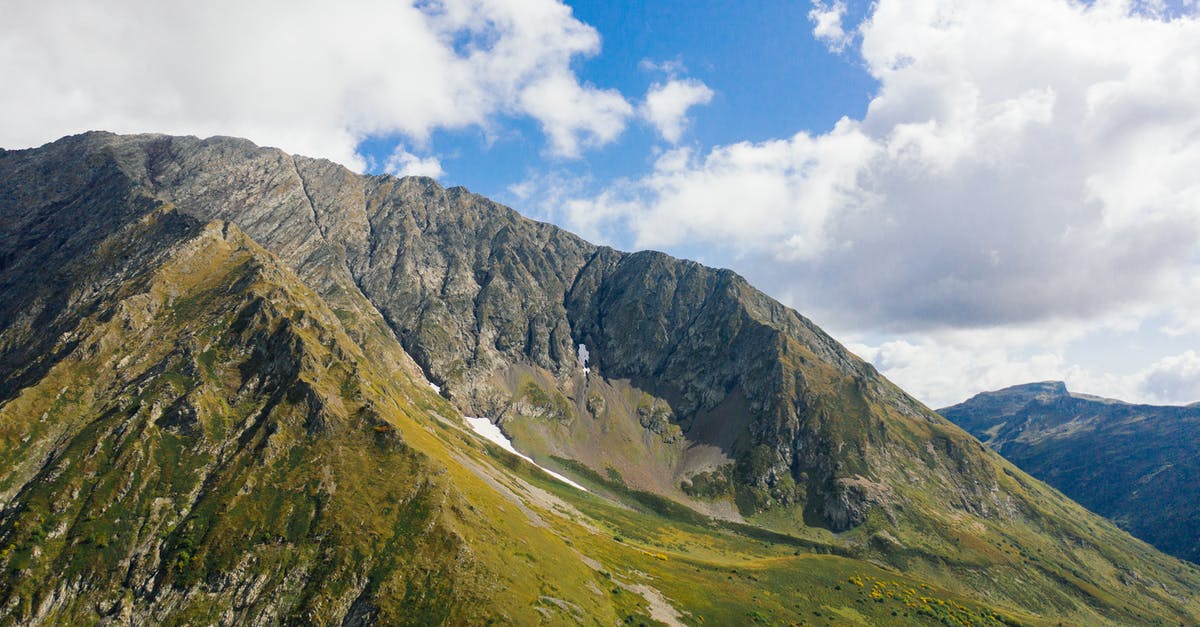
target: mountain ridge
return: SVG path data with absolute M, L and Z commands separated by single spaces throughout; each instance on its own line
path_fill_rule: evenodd
M 114 237 L 105 215 L 136 222 L 159 213 L 190 228 L 229 223 L 278 259 L 331 315 L 321 327 L 342 327 L 348 342 L 375 349 L 343 351 L 346 370 L 394 372 L 419 410 L 390 423 L 422 445 L 479 507 L 498 498 L 479 492 L 485 484 L 511 497 L 512 473 L 528 473 L 517 460 L 487 448 L 503 468 L 489 468 L 454 420 L 455 409 L 492 415 L 525 453 L 639 512 L 633 518 L 576 494 L 556 496 L 611 528 L 621 541 L 598 545 L 594 536 L 550 524 L 574 543 L 634 564 L 643 572 L 664 572 L 656 557 L 644 562 L 637 552 L 672 551 L 670 559 L 694 560 L 669 540 L 672 534 L 732 545 L 679 505 L 735 521 L 776 551 L 785 546 L 835 546 L 850 562 L 820 561 L 843 578 L 870 563 L 976 600 L 988 598 L 1008 611 L 1123 623 L 1146 614 L 1191 621 L 1200 611 L 1187 595 L 1200 587 L 1200 573 L 1151 550 L 1015 468 L 891 384 L 808 320 L 756 290 L 735 274 L 653 253 L 625 253 L 603 248 L 463 190 L 445 190 L 428 179 L 359 176 L 329 162 L 296 157 L 242 140 L 92 134 L 63 139 L 38 150 L 0 152 L 0 283 L 15 295 L 0 305 L 0 390 L 21 391 L 81 348 L 58 344 L 57 321 L 85 319 L 90 307 L 107 307 L 109 287 L 150 262 L 144 238 Z M 653 584 L 713 616 L 727 610 L 680 587 L 668 573 Z M 672 523 L 636 550 L 624 548 L 626 537 L 665 511 Z M 550 522 L 542 507 L 520 497 L 521 506 L 494 524 L 522 530 L 507 516 Z M 359 404 L 353 386 L 311 402 L 325 408 Z M 607 615 L 633 608 L 584 596 L 570 602 Z M 586 373 L 576 361 L 577 343 L 588 346 L 594 368 Z M 62 260 L 61 280 L 38 282 L 44 267 Z M 392 396 L 382 384 L 361 396 L 377 404 Z M 130 252 L 96 256 L 107 241 L 123 242 Z M 821 592 L 839 600 L 854 598 L 827 580 Z M 493 555 L 483 562 L 525 572 L 505 560 L 512 556 Z M 446 399 L 437 398 L 419 376 L 440 385 Z M 246 372 L 253 377 L 269 364 L 250 360 Z M 564 544 L 545 549 L 566 560 Z M 269 351 L 286 357 L 294 350 L 279 345 Z M 114 388 L 103 395 L 120 400 L 125 392 Z M 819 576 L 789 569 L 789 578 Z M 714 580 L 704 579 L 697 589 L 713 590 Z M 710 562 L 689 562 L 710 573 Z M 42 540 L 21 536 L 33 548 Z
M 959 424 L 1023 469 L 1054 486 L 1096 512 L 1112 518 L 1131 533 L 1180 558 L 1200 562 L 1200 502 L 1188 487 L 1200 478 L 1200 406 L 1153 406 L 1072 393 L 1059 381 L 1049 393 L 1042 384 L 1027 384 L 984 393 L 938 412 Z
M 624 253 L 592 245 L 547 223 L 532 223 L 513 211 L 459 188 L 445 190 L 426 178 L 358 177 L 329 162 L 295 157 L 236 138 L 185 139 L 162 136 L 118 137 L 97 132 L 65 139 L 61 142 L 109 147 L 118 167 L 154 195 L 169 191 L 166 199 L 203 220 L 236 217 L 252 237 L 278 253 L 323 295 L 360 289 L 389 322 L 404 347 L 461 410 L 500 417 L 508 412 L 512 390 L 491 381 L 495 364 L 516 358 L 560 376 L 575 366 L 571 303 L 577 309 L 605 305 L 576 290 L 582 283 L 602 293 L 610 277 L 638 279 L 646 270 L 663 271 L 661 278 L 670 281 L 677 263 L 693 269 L 694 280 L 676 301 L 651 303 L 662 313 L 661 328 L 686 330 L 706 301 L 696 290 L 715 271 L 654 252 Z M 856 359 L 810 322 L 762 295 L 730 271 L 719 271 L 758 300 L 759 317 L 735 311 L 726 313 L 786 322 L 818 356 L 848 374 L 861 376 L 870 366 Z M 650 379 L 669 364 L 644 362 L 643 354 L 673 353 L 678 337 L 638 337 L 658 349 L 641 351 L 618 364 L 611 358 L 621 351 L 598 351 L 594 363 L 617 378 Z M 648 390 L 658 397 L 682 397 L 683 415 L 714 409 L 719 400 L 704 397 L 738 373 L 724 373 L 725 381 L 690 381 L 687 373 L 676 373 L 663 389 Z M 788 472 L 798 443 L 768 442 L 777 459 L 751 479 L 763 489 Z M 237 185 L 211 180 L 203 165 L 233 160 Z M 578 338 L 612 344 L 603 327 L 594 326 Z M 855 515 L 836 504 L 831 522 L 842 524 Z M 242 207 L 248 189 L 264 201 L 255 207 Z M 786 407 L 775 407 L 779 420 L 792 420 Z M 454 202 L 463 205 L 463 211 L 447 211 Z M 523 295 L 551 292 L 532 301 Z M 693 345 L 694 353 L 708 348 Z

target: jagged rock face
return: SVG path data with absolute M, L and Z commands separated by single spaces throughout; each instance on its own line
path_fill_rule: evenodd
M 576 272 L 595 247 L 553 226 L 528 221 L 510 210 L 460 189 L 446 190 L 425 178 L 361 177 L 326 161 L 295 157 L 233 138 L 205 139 L 144 136 L 125 138 L 95 134 L 66 140 L 63 149 L 85 151 L 117 161 L 121 170 L 138 186 L 202 220 L 229 219 L 244 229 L 253 239 L 279 255 L 322 293 L 361 290 L 387 319 L 404 346 L 435 381 L 441 381 L 468 406 L 475 397 L 477 380 L 504 364 L 520 359 L 556 372 L 574 364 L 571 332 L 562 302 Z
M 449 384 L 447 388 L 485 411 L 497 409 L 485 390 L 475 386 L 480 377 L 517 360 L 558 373 L 575 367 L 575 346 L 563 298 L 584 261 L 596 248 L 550 225 L 529 222 L 507 209 L 460 189 L 444 190 L 427 179 L 388 180 L 372 190 L 369 206 L 371 237 L 370 255 L 352 262 L 357 282 L 396 330 L 405 346 L 436 380 Z
M 1140 405 L 1070 394 L 1062 381 L 1025 384 L 978 395 L 962 403 L 938 412 L 968 430 L 1025 471 L 1050 484 L 1092 510 L 1110 518 L 1136 536 L 1173 555 L 1200 563 L 1200 494 L 1193 488 L 1200 479 L 1200 406 L 1181 407 Z
M 162 244 L 195 229 L 195 222 L 176 215 L 167 217 L 162 229 L 140 235 L 160 239 L 146 243 L 111 237 L 160 203 L 148 197 L 140 196 L 112 160 L 88 153 L 65 151 L 59 160 L 5 159 L 0 200 L 0 248 L 0 328 L 10 330 L 0 342 L 0 368 L 13 375 L 0 385 L 0 400 L 10 398 L 22 386 L 38 379 L 57 356 L 53 348 L 62 334 L 72 330 L 62 323 L 72 318 L 63 314 L 69 310 L 81 315 L 97 306 L 121 283 L 131 278 L 131 268 L 155 264 L 164 252 Z M 106 250 L 97 249 L 107 241 Z M 59 168 L 71 173 L 63 176 Z

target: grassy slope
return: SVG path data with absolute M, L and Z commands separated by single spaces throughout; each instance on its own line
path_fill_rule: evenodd
M 348 613 L 413 623 L 490 616 L 519 622 L 534 620 L 536 595 L 568 585 L 559 595 L 605 623 L 616 619 L 617 604 L 581 591 L 594 574 L 554 535 L 533 525 L 478 478 L 448 476 L 447 469 L 422 451 L 428 412 L 440 403 L 412 380 L 412 371 L 379 371 L 316 296 L 243 236 L 212 226 L 154 274 L 145 292 L 123 294 L 113 310 L 80 321 L 80 347 L 0 411 L 4 474 L 0 479 L 7 506 L 0 526 L 3 606 L 10 618 L 42 615 L 58 622 L 88 622 L 103 613 L 171 622 L 197 622 L 272 614 L 326 622 Z M 548 562 L 546 570 L 534 569 L 509 547 L 516 539 Z M 400 435 L 398 425 L 425 425 Z M 393 348 L 392 363 L 403 363 L 403 354 Z
M 430 392 L 396 344 L 360 325 L 361 340 L 352 340 L 334 312 L 235 228 L 214 224 L 178 249 L 162 267 L 120 291 L 110 309 L 82 318 L 72 336 L 79 346 L 0 410 L 3 516 L 0 520 L 0 608 L 9 619 L 80 623 L 120 617 L 176 624 L 275 617 L 327 623 L 352 615 L 390 623 L 494 620 L 517 623 L 576 621 L 601 624 L 672 617 L 671 605 L 689 622 L 783 621 L 836 615 L 879 620 L 901 606 L 869 598 L 872 580 L 896 580 L 916 590 L 921 584 L 860 562 L 823 555 L 796 555 L 793 547 L 651 513 L 636 513 L 569 488 L 461 429 L 448 403 Z M 959 604 L 982 617 L 990 613 L 948 592 L 928 595 Z M 153 217 L 120 237 L 141 236 L 154 228 Z M 928 613 L 950 612 L 934 600 Z M 865 576 L 862 589 L 848 580 Z M 659 593 L 665 606 L 649 606 Z
M 637 489 L 667 496 L 701 512 L 724 518 L 741 519 L 730 499 L 698 499 L 690 497 L 679 488 L 683 480 L 699 471 L 711 470 L 734 463 L 719 447 L 695 444 L 684 437 L 678 426 L 661 417 L 649 427 L 645 425 L 657 399 L 624 380 L 612 380 L 580 372 L 569 378 L 560 393 L 553 378 L 547 371 L 527 366 L 516 366 L 496 387 L 510 390 L 516 401 L 510 411 L 499 417 L 503 431 L 523 450 L 530 453 L 546 465 L 556 466 L 555 458 L 571 459 L 605 475 L 620 476 L 621 481 Z M 530 392 L 544 400 L 540 406 L 530 400 Z
M 1169 558 L 1087 511 L 1048 486 L 1028 476 L 950 424 L 885 403 L 866 401 L 862 390 L 796 343 L 787 352 L 798 361 L 784 366 L 804 370 L 806 383 L 818 401 L 815 414 L 832 418 L 819 425 L 823 440 L 859 447 L 845 455 L 844 475 L 876 477 L 875 485 L 896 486 L 873 495 L 881 504 L 860 527 L 838 534 L 806 524 L 805 504 L 778 506 L 748 517 L 751 524 L 809 542 L 828 544 L 834 550 L 902 572 L 965 597 L 982 598 L 1013 611 L 1025 610 L 1027 620 L 1132 623 L 1190 624 L 1200 609 L 1195 598 L 1200 572 L 1191 565 Z M 640 426 L 629 412 L 617 419 L 610 400 L 605 417 L 593 417 L 578 407 L 568 420 L 515 416 L 504 427 L 542 463 L 564 470 L 597 489 L 648 510 L 674 512 L 673 518 L 689 517 L 657 496 L 635 493 L 608 467 L 658 470 L 671 477 L 679 458 L 657 450 L 653 434 L 636 435 Z M 617 456 L 600 460 L 577 456 L 562 441 L 578 442 L 577 433 L 600 430 L 593 438 L 616 447 Z M 976 491 L 963 490 L 959 476 L 974 482 Z M 628 450 L 641 451 L 645 456 L 630 464 Z M 899 395 L 900 390 L 890 389 L 875 393 Z
M 804 372 L 808 383 L 825 405 L 816 413 L 838 418 L 822 425 L 827 440 L 859 448 L 847 455 L 844 474 L 871 477 L 886 488 L 874 496 L 880 504 L 862 526 L 841 536 L 876 558 L 932 582 L 1025 608 L 1049 618 L 1058 615 L 1081 615 L 1085 621 L 1146 622 L 1166 609 L 1166 622 L 1194 623 L 1198 609 L 1195 592 L 1200 570 L 1158 552 L 1016 468 L 953 425 L 927 411 L 915 412 L 885 399 L 901 397 L 902 392 L 880 378 L 879 389 L 863 388 L 805 354 L 804 346 L 794 345 L 786 352 L 800 363 L 784 365 Z M 788 516 L 786 509 L 756 517 L 754 522 L 783 531 L 796 526 L 800 515 Z

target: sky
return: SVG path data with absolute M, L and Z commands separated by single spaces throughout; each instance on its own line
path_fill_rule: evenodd
M 316 2 L 309 0 L 235 2 L 8 0 L 0 26 L 0 147 L 23 149 L 86 130 L 241 136 L 295 153 L 331 159 L 357 171 L 428 176 L 490 196 L 528 215 L 624 250 L 651 248 L 736 270 L 760 288 L 813 320 L 932 408 L 955 403 L 981 391 L 1037 380 L 1064 380 L 1075 391 L 1139 402 L 1182 404 L 1200 400 L 1200 64 L 1200 12 L 1195 1 L 971 0 L 661 1 L 453 0 Z

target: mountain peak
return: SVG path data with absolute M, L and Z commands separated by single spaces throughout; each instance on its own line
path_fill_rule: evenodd
M 936 410 L 944 416 L 959 408 L 987 408 L 976 413 L 992 416 L 1007 416 L 1019 411 L 1034 402 L 1051 402 L 1072 396 L 1064 382 L 1052 380 L 1015 385 L 997 390 L 981 392 L 957 405 Z M 978 426 L 974 424 L 967 426 L 958 423 L 973 434 Z
M 994 392 L 988 392 L 982 393 L 988 395 L 1022 397 L 1039 397 L 1050 398 L 1066 396 L 1070 394 L 1064 381 L 1046 380 L 1048 381 L 1034 382 L 1006 387 Z

